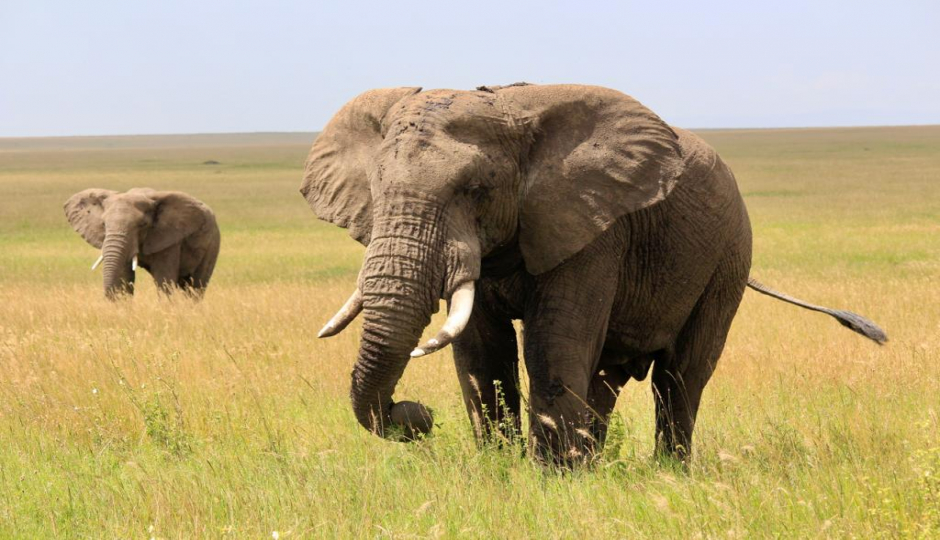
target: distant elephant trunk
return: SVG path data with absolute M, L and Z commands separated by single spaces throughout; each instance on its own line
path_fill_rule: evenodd
M 446 273 L 441 230 L 441 209 L 433 205 L 410 201 L 402 208 L 384 213 L 375 225 L 360 277 L 360 288 L 362 293 L 364 322 L 358 358 L 352 373 L 351 401 L 356 418 L 367 429 L 380 436 L 387 437 L 391 435 L 386 429 L 393 423 L 392 395 L 424 328 L 428 325 L 441 295 Z
M 102 246 L 102 256 L 104 291 L 107 298 L 113 300 L 121 294 L 133 294 L 134 272 L 131 266 L 131 259 L 137 253 L 130 253 L 136 250 L 136 243 L 127 232 L 120 231 L 116 232 L 108 232 L 105 236 Z

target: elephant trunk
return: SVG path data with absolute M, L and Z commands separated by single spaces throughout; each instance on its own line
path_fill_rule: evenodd
M 446 274 L 441 227 L 441 210 L 437 205 L 410 200 L 400 204 L 400 208 L 378 213 L 382 217 L 375 224 L 360 277 L 364 322 L 358 358 L 352 373 L 351 401 L 356 418 L 367 429 L 380 436 L 389 437 L 393 434 L 387 430 L 396 415 L 393 409 L 392 396 L 423 330 L 427 326 L 441 296 Z
M 107 298 L 113 300 L 121 294 L 133 294 L 134 271 L 131 267 L 131 258 L 136 255 L 136 242 L 125 232 L 107 232 L 102 245 L 102 255 L 104 291 Z

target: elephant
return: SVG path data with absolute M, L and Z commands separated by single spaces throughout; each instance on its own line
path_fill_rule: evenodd
M 144 268 L 151 274 L 162 292 L 169 293 L 175 289 L 183 290 L 198 299 L 202 297 L 215 267 L 220 247 L 220 233 L 214 213 L 208 206 L 191 196 L 177 191 L 158 191 L 148 188 L 134 188 L 122 193 L 110 190 L 92 188 L 76 193 L 65 202 L 64 209 L 68 220 L 74 229 L 91 245 L 101 250 L 101 254 L 92 266 L 92 271 L 103 262 L 103 279 L 105 296 L 112 300 L 124 295 L 132 295 L 137 267 Z
M 343 228 L 366 249 L 355 292 L 318 335 L 334 336 L 362 312 L 362 334 L 349 392 L 355 417 L 367 430 L 388 439 L 411 440 L 431 430 L 434 416 L 421 403 L 391 399 L 408 361 L 451 345 L 464 402 L 476 435 L 483 443 L 520 430 L 519 354 L 514 320 L 522 320 L 523 356 L 530 383 L 528 446 L 540 461 L 565 465 L 589 461 L 602 446 L 618 393 L 630 378 L 642 381 L 652 372 L 657 455 L 687 461 L 702 392 L 714 370 L 746 285 L 786 301 L 829 314 L 880 344 L 888 338 L 874 323 L 853 313 L 814 306 L 775 291 L 750 278 L 752 239 L 748 214 L 731 170 L 711 147 L 693 133 L 669 125 L 633 98 L 612 89 L 581 85 L 534 85 L 519 83 L 464 91 L 404 87 L 369 90 L 346 104 L 333 117 L 310 148 L 300 191 L 317 217 Z M 415 347 L 442 298 L 448 302 L 448 317 L 435 337 Z

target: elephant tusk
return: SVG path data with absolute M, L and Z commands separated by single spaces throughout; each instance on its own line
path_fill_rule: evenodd
M 413 350 L 409 355 L 413 358 L 419 357 L 429 354 L 447 346 L 465 329 L 472 312 L 475 293 L 475 286 L 473 280 L 460 285 L 451 297 L 451 304 L 447 319 L 441 329 L 436 336 Z
M 100 264 L 103 260 L 103 254 L 101 254 L 93 264 L 91 267 L 91 270 L 94 271 Z
M 318 333 L 318 338 L 323 338 L 330 337 L 339 333 L 354 320 L 363 309 L 362 292 L 357 288 L 347 301 L 340 309 Z
M 136 254 L 133 258 L 131 263 L 132 271 L 136 271 L 138 267 L 138 258 Z

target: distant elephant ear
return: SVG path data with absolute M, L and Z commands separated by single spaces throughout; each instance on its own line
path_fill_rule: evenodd
M 98 249 L 102 247 L 104 236 L 104 223 L 102 219 L 103 207 L 103 200 L 119 192 L 95 188 L 83 190 L 69 198 L 64 205 L 64 210 L 67 218 L 74 230 L 80 234 L 87 242 Z
M 318 218 L 348 229 L 350 236 L 366 246 L 369 242 L 372 228 L 372 204 L 368 171 L 382 140 L 381 128 L 383 119 L 391 107 L 404 98 L 420 92 L 421 88 L 412 87 L 371 90 L 360 95 L 345 105 L 332 119 L 315 141 L 307 158 L 301 192 Z
M 617 91 L 598 87 L 574 85 L 521 85 L 498 89 L 498 95 L 531 127 L 533 136 L 526 161 L 525 186 L 520 213 L 520 248 L 529 272 L 537 275 L 552 269 L 581 250 L 623 216 L 649 206 L 668 197 L 682 171 L 682 161 L 676 133 L 655 114 L 635 100 Z
M 156 253 L 181 242 L 187 237 L 199 231 L 205 224 L 210 211 L 203 203 L 188 195 L 180 192 L 166 192 L 150 191 L 142 193 L 154 200 L 155 206 L 153 221 L 143 244 L 143 254 L 149 254 Z

